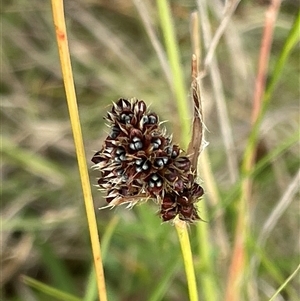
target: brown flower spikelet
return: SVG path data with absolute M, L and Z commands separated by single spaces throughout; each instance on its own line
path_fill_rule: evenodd
M 95 168 L 100 170 L 101 175 L 98 181 L 101 190 L 105 190 L 108 207 L 112 207 L 126 202 L 131 206 L 143 198 L 151 198 L 156 200 L 160 206 L 160 215 L 163 221 L 170 221 L 178 215 L 179 219 L 192 223 L 199 219 L 195 203 L 204 193 L 202 187 L 196 183 L 189 158 L 185 156 L 179 146 L 172 144 L 172 138 L 166 135 L 165 130 L 161 128 L 158 116 L 154 113 L 149 111 L 144 101 L 135 99 L 128 100 L 121 97 L 112 107 L 105 118 L 111 131 L 105 140 L 101 150 L 96 153 L 92 159 Z

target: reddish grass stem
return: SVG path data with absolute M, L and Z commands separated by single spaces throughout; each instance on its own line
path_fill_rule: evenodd
M 246 256 L 246 241 L 249 228 L 249 212 L 248 207 L 251 200 L 252 180 L 249 176 L 245 176 L 241 189 L 241 194 L 238 206 L 238 221 L 236 226 L 235 239 L 231 262 L 228 273 L 228 279 L 226 289 L 225 301 L 238 301 L 242 300 L 242 295 L 243 279 L 247 273 L 246 272 L 247 267 Z M 266 13 L 265 23 L 260 52 L 258 67 L 258 71 L 256 79 L 253 102 L 252 117 L 251 121 L 254 129 L 257 122 L 261 114 L 262 108 L 263 96 L 265 92 L 267 70 L 273 37 L 274 28 L 277 15 L 281 4 L 281 0 L 273 0 L 270 5 Z M 243 167 L 243 174 L 246 175 L 253 169 L 255 153 L 257 143 L 258 135 L 253 136 L 251 135 L 248 141 L 248 147 L 244 154 Z

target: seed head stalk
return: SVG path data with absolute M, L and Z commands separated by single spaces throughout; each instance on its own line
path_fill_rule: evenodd
M 183 73 L 179 55 L 178 44 L 176 40 L 170 6 L 167 0 L 157 0 L 157 4 L 161 26 L 165 41 L 166 48 L 171 68 L 174 91 L 174 95 L 177 103 L 177 107 L 180 119 L 181 131 L 181 143 L 186 148 L 188 144 L 188 138 L 190 134 L 190 120 L 189 107 L 187 104 L 186 99 L 188 94 L 185 86 Z M 186 274 L 189 293 L 189 301 L 199 301 L 194 267 L 191 248 L 186 223 L 176 219 L 175 221 L 175 225 L 181 248 Z
M 82 187 L 88 223 L 94 260 L 94 262 L 98 287 L 99 300 L 103 301 L 107 301 L 105 282 L 100 245 L 98 232 L 92 197 L 85 154 L 81 129 L 77 103 L 70 59 L 67 36 L 64 14 L 63 0 L 52 0 L 52 6 L 54 22 L 62 71 L 64 84 L 66 93 L 67 102 L 73 134 L 76 152 Z

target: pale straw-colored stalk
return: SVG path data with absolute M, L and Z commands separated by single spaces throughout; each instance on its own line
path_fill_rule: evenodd
M 63 0 L 52 0 L 52 6 L 55 29 L 63 78 L 64 83 L 69 114 L 74 140 L 79 170 L 85 205 L 91 242 L 97 281 L 98 286 L 99 300 L 103 301 L 107 301 L 105 282 L 102 260 L 98 231 L 89 179 L 85 153 L 81 129 L 78 109 L 72 72 L 65 21 L 64 14 Z

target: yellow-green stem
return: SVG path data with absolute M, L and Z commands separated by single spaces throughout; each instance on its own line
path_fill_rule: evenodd
M 182 253 L 183 257 L 185 270 L 187 278 L 188 287 L 189 293 L 189 300 L 192 301 L 198 301 L 198 292 L 197 288 L 195 275 L 193 262 L 191 249 L 190 242 L 187 229 L 187 223 L 176 218 L 175 223 L 177 233 L 180 243 Z
M 181 133 L 181 142 L 184 147 L 187 148 L 190 133 L 191 121 L 191 117 L 189 113 L 189 106 L 187 102 L 187 91 L 185 85 L 184 78 L 180 61 L 178 46 L 176 39 L 170 7 L 168 1 L 164 0 L 157 0 L 157 4 L 161 26 L 164 37 L 168 57 L 171 68 L 172 74 L 173 88 L 177 106 L 180 121 Z M 195 274 L 190 243 L 186 223 L 176 220 L 175 224 L 181 248 L 186 274 L 190 301 L 199 301 Z
M 157 0 L 157 4 L 161 27 L 165 41 L 165 45 L 172 73 L 172 81 L 175 99 L 176 99 L 178 113 L 181 126 L 181 134 L 183 145 L 186 149 L 188 140 L 188 136 L 190 132 L 190 120 L 189 107 L 186 101 L 187 95 L 187 91 L 185 86 L 184 77 L 180 60 L 178 45 L 175 34 L 174 27 L 169 4 L 167 0 Z
M 54 22 L 62 71 L 65 89 L 71 124 L 74 140 L 78 164 L 86 211 L 90 235 L 92 248 L 97 279 L 99 298 L 102 301 L 107 301 L 105 282 L 100 245 L 96 219 L 94 209 L 93 201 L 91 192 L 85 153 L 80 123 L 78 108 L 77 104 L 74 84 L 68 45 L 67 35 L 64 14 L 63 0 L 52 0 L 52 6 Z

